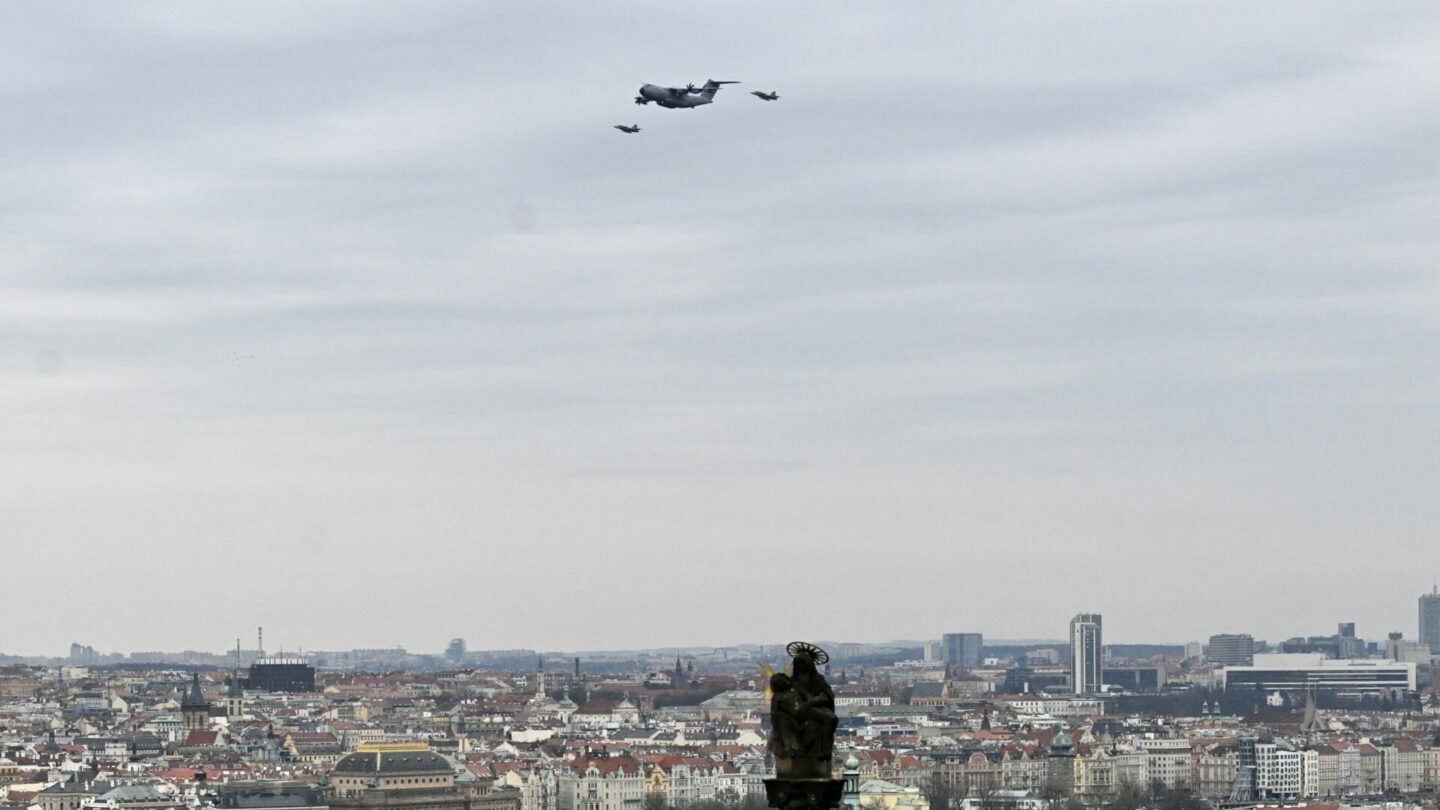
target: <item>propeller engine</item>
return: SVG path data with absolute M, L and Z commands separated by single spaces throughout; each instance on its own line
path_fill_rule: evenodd
M 637 95 L 634 100 L 634 103 L 638 105 L 645 105 L 649 103 L 648 99 Z
M 688 94 L 693 94 L 698 92 L 698 88 L 692 83 L 686 85 L 685 92 Z

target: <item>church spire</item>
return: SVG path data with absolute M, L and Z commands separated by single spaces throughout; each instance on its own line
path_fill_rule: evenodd
M 186 695 L 182 702 L 181 709 L 209 710 L 209 704 L 205 697 L 199 681 L 198 672 L 192 674 L 192 682 Z
M 241 686 L 239 674 L 241 657 L 240 640 L 238 637 L 236 641 L 235 656 L 227 696 L 232 699 L 243 698 L 243 690 Z
M 205 697 L 199 681 L 198 672 L 192 674 L 192 680 L 188 692 L 181 701 L 182 724 L 185 731 L 202 730 L 208 727 L 210 716 L 210 703 Z

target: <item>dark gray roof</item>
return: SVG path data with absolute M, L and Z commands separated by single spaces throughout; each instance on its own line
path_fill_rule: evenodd
M 232 783 L 220 787 L 220 802 L 222 808 L 237 808 L 241 810 L 260 809 L 318 807 L 324 805 L 319 793 L 314 787 L 285 784 Z
M 192 682 L 188 692 L 182 701 L 181 708 L 188 710 L 209 710 L 210 706 L 209 702 L 205 698 L 199 682 L 198 672 L 192 675 Z
M 340 774 L 375 774 L 382 775 L 407 773 L 453 773 L 453 768 L 442 756 L 430 751 L 400 751 L 398 752 L 357 752 L 344 757 L 335 765 L 334 772 Z
M 112 800 L 116 802 L 151 802 L 164 801 L 166 797 L 150 785 L 120 785 L 100 796 L 100 800 Z
M 108 736 L 86 735 L 72 737 L 72 742 L 77 745 L 80 745 L 88 749 L 103 748 L 110 743 L 115 741 L 119 738 Z
M 106 780 L 94 781 L 87 781 L 78 773 L 72 773 L 61 780 L 45 788 L 40 792 L 50 794 L 77 794 L 102 795 L 116 787 L 115 783 Z

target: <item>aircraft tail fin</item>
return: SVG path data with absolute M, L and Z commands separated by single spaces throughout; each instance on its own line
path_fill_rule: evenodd
M 700 95 L 708 99 L 713 99 L 714 95 L 722 85 L 740 83 L 737 81 L 719 81 L 711 79 L 706 82 L 701 91 Z

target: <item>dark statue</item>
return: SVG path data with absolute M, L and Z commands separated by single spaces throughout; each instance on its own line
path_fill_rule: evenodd
M 833 779 L 832 764 L 835 732 L 838 724 L 833 691 L 818 668 L 829 660 L 824 650 L 805 642 L 792 642 L 786 649 L 792 657 L 791 674 L 777 673 L 770 678 L 771 702 L 771 730 L 768 747 L 774 759 L 776 779 L 766 780 L 768 800 L 771 806 L 788 810 L 832 808 L 839 803 L 841 781 Z
M 794 642 L 786 648 L 793 658 L 792 676 L 782 672 L 774 674 L 770 679 L 772 729 L 768 746 L 775 759 L 777 776 L 781 778 L 831 778 L 832 757 L 837 721 L 833 691 L 817 667 L 828 660 L 828 655 L 817 647 L 803 642 Z

